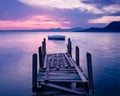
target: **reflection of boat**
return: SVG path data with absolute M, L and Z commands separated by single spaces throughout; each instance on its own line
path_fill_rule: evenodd
M 48 39 L 51 40 L 65 40 L 65 36 L 61 35 L 48 35 Z

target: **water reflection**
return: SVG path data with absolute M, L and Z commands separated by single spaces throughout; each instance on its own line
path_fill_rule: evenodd
M 31 96 L 32 92 L 31 91 L 31 55 L 36 52 L 37 54 L 38 50 L 37 47 L 41 46 L 41 41 L 42 43 L 43 38 L 47 38 L 48 35 L 65 35 L 67 39 L 68 38 L 70 37 L 72 42 L 73 48 L 72 46 L 73 52 L 73 56 L 74 58 L 75 47 L 76 45 L 80 47 L 80 64 L 84 71 L 86 70 L 86 52 L 88 52 L 92 53 L 93 65 L 94 78 L 96 91 L 96 96 L 119 96 L 120 94 L 119 90 L 120 88 L 120 62 L 120 42 L 120 38 L 119 40 L 120 34 L 106 33 L 63 33 L 65 32 L 59 33 L 52 32 L 46 33 L 48 32 L 40 33 L 35 33 L 29 32 L 31 33 L 0 33 L 0 77 L 0 87 L 0 92 L 1 96 Z M 47 51 L 48 53 L 59 52 L 66 52 L 66 49 L 67 41 L 51 41 L 47 40 Z
M 47 52 L 50 53 L 55 53 L 64 52 L 62 53 L 66 52 L 66 48 L 67 50 L 65 41 L 52 40 L 48 40 L 47 43 Z M 57 50 L 54 50 L 55 49 Z

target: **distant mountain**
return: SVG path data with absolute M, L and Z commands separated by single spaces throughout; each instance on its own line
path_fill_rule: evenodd
M 77 27 L 73 28 L 65 29 L 60 28 L 56 28 L 44 29 L 37 29 L 32 31 L 41 31 L 44 32 L 42 31 L 47 32 L 70 32 L 78 30 L 83 30 L 83 28 Z
M 78 30 L 84 30 L 84 29 L 79 27 L 75 27 L 75 28 L 64 29 L 60 28 L 55 28 L 45 29 L 41 29 L 27 30 L 0 30 L 0 32 L 72 32 Z
M 120 32 L 120 21 L 115 21 L 110 23 L 105 27 L 101 28 L 97 28 L 93 27 L 88 29 L 82 30 L 77 30 L 77 32 L 82 32 L 80 31 L 87 32 Z

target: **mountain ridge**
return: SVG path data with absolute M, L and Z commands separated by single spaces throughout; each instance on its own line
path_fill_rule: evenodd
M 70 32 L 78 30 L 85 30 L 83 28 L 79 27 L 76 27 L 72 28 L 64 29 L 60 28 L 56 28 L 44 29 L 35 29 L 29 30 L 25 29 L 21 30 L 22 29 L 14 30 L 0 30 L 0 32 L 69 32 L 70 30 Z
M 97 28 L 93 27 L 83 30 L 76 30 L 76 32 L 120 32 L 120 21 L 114 21 L 110 23 L 105 27 L 101 28 Z

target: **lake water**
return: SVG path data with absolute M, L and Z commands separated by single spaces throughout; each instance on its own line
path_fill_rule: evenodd
M 118 33 L 77 33 L 63 32 L 62 33 L 56 32 L 58 33 L 52 32 L 36 32 L 38 33 L 32 32 L 25 33 L 23 32 L 15 32 L 17 33 L 12 32 L 8 33 L 4 33 L 0 33 L 0 96 L 32 96 L 32 90 L 31 92 L 32 84 L 32 54 L 38 52 L 37 48 L 40 46 L 42 41 L 45 36 L 46 39 L 48 35 L 59 34 L 65 35 L 67 39 L 67 38 L 71 38 L 73 50 L 73 56 L 74 58 L 75 46 L 79 46 L 80 50 L 80 64 L 86 74 L 86 52 L 90 52 L 92 55 L 93 64 L 94 80 L 95 90 L 96 96 L 120 96 L 120 34 Z M 66 50 L 67 40 L 65 41 L 51 41 L 47 40 L 47 53 L 60 52 L 66 52 Z

